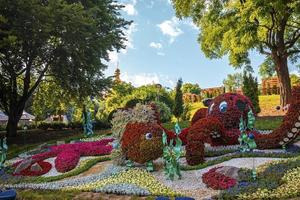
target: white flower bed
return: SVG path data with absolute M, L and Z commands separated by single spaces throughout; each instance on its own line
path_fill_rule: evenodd
M 64 180 L 51 182 L 47 183 L 23 183 L 11 185 L 2 185 L 5 187 L 12 188 L 27 189 L 32 189 L 53 190 L 57 190 L 72 186 L 78 186 L 89 183 L 101 180 L 113 175 L 114 175 L 126 169 L 127 168 L 114 166 L 109 166 L 104 172 L 97 174 L 87 176 L 83 177 L 79 177 L 71 179 Z

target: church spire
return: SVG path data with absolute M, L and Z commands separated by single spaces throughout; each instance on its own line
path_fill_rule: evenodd
M 114 74 L 114 80 L 117 84 L 118 83 L 122 82 L 120 77 L 121 73 L 119 67 L 119 61 L 117 64 L 117 67 Z

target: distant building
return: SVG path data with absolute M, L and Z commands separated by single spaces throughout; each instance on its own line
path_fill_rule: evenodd
M 27 125 L 32 124 L 35 119 L 35 116 L 34 116 L 30 114 L 25 111 L 23 111 L 23 113 L 19 122 L 19 125 Z M 0 110 L 0 125 L 6 125 L 8 121 L 8 117 L 5 113 Z
M 201 89 L 201 93 L 202 97 L 214 97 L 224 93 L 225 92 L 225 88 L 222 86 L 220 87 L 216 87 Z
M 114 82 L 119 83 L 121 83 L 122 82 L 121 77 L 121 72 L 119 68 L 119 64 L 118 62 L 117 67 L 114 73 Z
M 279 94 L 280 92 L 280 86 L 278 77 L 273 77 L 265 79 L 262 80 L 261 89 L 261 93 L 264 95 Z

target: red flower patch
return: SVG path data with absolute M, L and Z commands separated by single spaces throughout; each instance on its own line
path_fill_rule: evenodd
M 63 173 L 71 170 L 74 169 L 77 165 L 80 159 L 80 154 L 74 151 L 65 151 L 67 152 L 62 152 L 59 154 L 58 155 L 55 160 L 55 167 L 57 171 Z
M 38 164 L 42 169 L 42 171 L 31 171 L 31 167 L 32 165 L 27 168 L 19 173 L 20 174 L 12 174 L 15 176 L 39 176 L 43 175 L 47 173 L 51 170 L 52 166 L 49 162 L 41 161 L 37 162 Z
M 202 176 L 202 181 L 209 187 L 216 190 L 224 190 L 233 187 L 237 182 L 236 180 L 230 177 L 224 175 L 215 171 L 218 169 L 223 167 L 217 167 L 211 169 Z

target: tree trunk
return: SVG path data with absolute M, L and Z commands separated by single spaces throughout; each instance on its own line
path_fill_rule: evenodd
M 16 106 L 11 109 L 10 108 L 10 113 L 8 115 L 8 122 L 6 128 L 7 133 L 7 137 L 16 137 L 17 135 L 17 131 L 18 123 L 21 118 L 23 112 L 24 106 L 23 107 L 15 105 Z
M 276 65 L 276 69 L 277 75 L 279 79 L 280 91 L 280 103 L 282 107 L 283 107 L 290 103 L 291 99 L 291 85 L 288 67 L 288 64 L 287 57 L 277 57 L 275 61 Z

